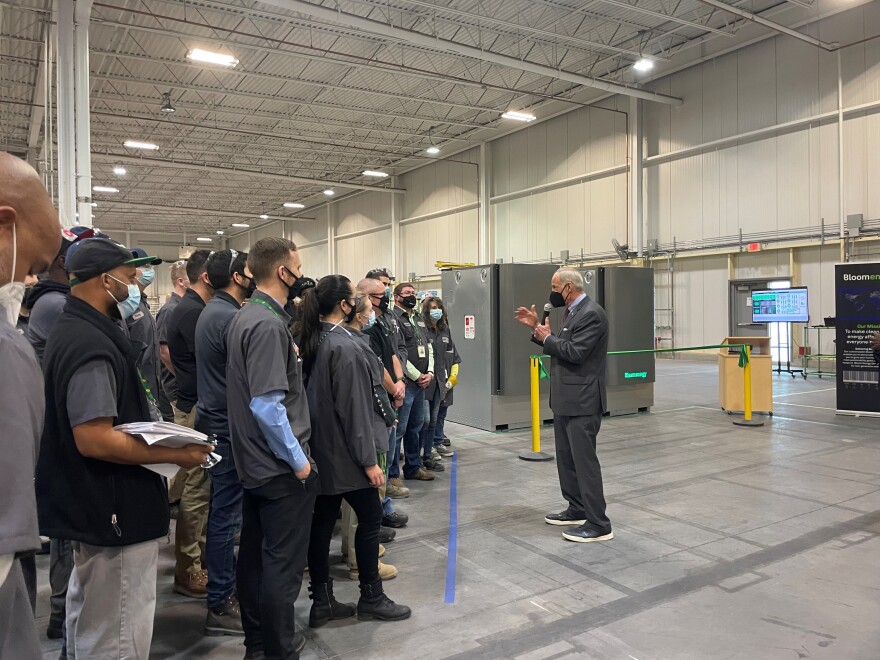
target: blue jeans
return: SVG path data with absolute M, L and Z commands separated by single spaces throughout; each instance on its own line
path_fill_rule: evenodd
M 420 435 L 420 442 L 422 454 L 426 459 L 431 457 L 433 447 L 435 443 L 434 437 L 435 435 L 439 409 L 442 401 L 440 389 L 435 387 L 433 397 L 429 400 L 425 399 L 424 406 L 424 423 Z
M 400 478 L 400 471 L 398 457 L 402 441 L 405 457 L 404 476 L 411 477 L 421 468 L 420 455 L 420 432 L 424 422 L 424 390 L 413 383 L 407 382 L 404 403 L 399 412 L 397 431 L 394 446 L 390 448 L 388 459 L 388 478 Z
M 448 405 L 442 404 L 441 405 L 438 411 L 433 442 L 435 447 L 443 445 L 443 439 L 445 432 L 444 428 L 446 416 L 448 411 Z
M 234 551 L 234 540 L 236 533 L 240 530 L 242 521 L 242 501 L 243 489 L 236 470 L 233 454 L 228 440 L 220 438 L 214 451 L 223 458 L 217 465 L 210 470 L 211 478 L 210 506 L 206 532 L 206 566 L 209 578 L 207 588 L 207 607 L 212 608 L 220 607 L 229 596 L 235 593 L 236 577 L 236 563 Z

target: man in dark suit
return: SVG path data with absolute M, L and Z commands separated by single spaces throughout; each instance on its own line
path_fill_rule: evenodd
M 516 319 L 533 330 L 532 341 L 543 346 L 544 355 L 551 355 L 551 407 L 554 413 L 554 425 L 558 472 L 562 494 L 570 505 L 564 512 L 546 515 L 545 522 L 552 525 L 571 526 L 562 534 L 565 539 L 577 542 L 605 541 L 613 538 L 610 521 L 606 515 L 601 468 L 596 451 L 597 436 L 606 407 L 605 375 L 608 338 L 608 322 L 603 308 L 585 294 L 583 276 L 577 270 L 562 268 L 552 277 L 550 303 L 555 307 L 566 307 L 562 329 L 556 334 L 552 334 L 548 318 L 541 324 L 534 306 L 529 309 L 521 307 L 516 310 Z

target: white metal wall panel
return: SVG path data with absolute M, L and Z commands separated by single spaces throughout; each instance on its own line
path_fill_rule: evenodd
M 736 83 L 738 91 L 738 122 L 737 131 L 741 133 L 777 124 L 776 109 L 776 85 L 775 46 L 778 39 L 769 39 L 737 52 L 738 64 Z
M 775 63 L 777 71 L 776 101 L 778 122 L 783 123 L 811 116 L 819 113 L 819 49 L 812 45 L 792 38 L 777 39 Z
M 566 120 L 566 137 L 568 144 L 567 175 L 559 178 L 573 177 L 587 172 L 587 156 L 589 149 L 589 134 L 590 130 L 589 119 L 589 112 L 585 109 L 580 109 L 563 116 Z
M 479 168 L 477 164 L 479 150 L 473 149 L 455 157 L 455 161 L 467 161 L 461 162 L 442 160 L 410 172 L 400 177 L 400 186 L 406 189 L 403 205 L 403 219 L 437 212 L 457 206 L 479 201 Z M 390 221 L 390 200 L 389 209 L 388 221 Z
M 735 275 L 737 279 L 782 278 L 790 277 L 789 260 L 789 253 L 785 250 L 769 250 L 760 252 L 737 254 L 735 262 Z
M 525 133 L 527 140 L 527 151 L 524 158 L 524 165 L 527 170 L 527 187 L 537 186 L 548 182 L 547 171 L 547 123 L 542 123 L 527 129 Z
M 698 155 L 675 161 L 668 165 L 670 186 L 670 215 L 676 231 L 685 236 L 702 237 L 704 232 L 702 205 L 702 194 L 703 188 L 701 184 L 702 157 Z
M 330 205 L 331 217 L 335 220 L 336 234 L 339 235 L 364 230 L 391 222 L 391 214 L 392 194 L 367 192 L 334 202 Z
M 391 235 L 390 228 L 363 235 L 346 239 L 340 239 L 336 241 L 336 272 L 345 275 L 356 284 L 370 269 L 381 266 L 388 266 L 391 262 Z
M 316 280 L 328 274 L 328 250 L 326 243 L 298 249 L 302 264 L 303 273 Z
M 673 75 L 671 82 L 671 94 L 687 100 L 682 106 L 671 108 L 670 117 L 670 150 L 676 150 L 696 146 L 704 142 L 702 126 L 704 115 L 702 97 L 702 67 L 694 67 Z
M 867 124 L 865 114 L 861 114 L 847 118 L 844 123 L 844 214 L 865 213 L 867 209 L 867 188 L 869 184 L 869 174 L 867 170 Z M 876 184 L 876 173 L 871 183 Z
M 824 317 L 835 316 L 834 266 L 839 260 L 839 247 L 835 245 L 809 247 L 797 251 L 800 270 L 800 285 L 808 287 L 811 324 L 822 324 Z M 834 332 L 827 332 L 820 352 L 825 354 L 834 353 Z M 802 344 L 802 335 L 796 338 L 798 344 Z M 819 349 L 813 345 L 813 352 L 818 353 Z M 811 336 L 815 342 L 815 333 Z
M 815 216 L 810 216 L 810 193 L 811 187 L 809 160 L 810 156 L 810 130 L 781 135 L 776 139 L 777 161 L 777 171 L 776 182 L 778 187 L 777 200 L 777 229 L 783 231 L 815 225 Z
M 744 193 L 740 195 L 739 206 L 739 226 L 745 234 L 775 230 L 777 226 L 776 209 L 777 186 L 776 181 L 776 144 L 774 139 L 743 144 L 737 149 L 739 188 Z
M 326 214 L 326 210 L 322 208 L 314 211 L 316 219 L 308 222 L 294 222 L 288 221 L 288 238 L 294 242 L 298 246 L 304 244 L 326 239 L 327 237 Z
M 880 217 L 880 185 L 877 185 L 877 174 L 880 170 L 880 114 L 870 114 L 865 117 L 866 133 L 866 144 L 865 148 L 866 156 L 866 169 L 873 179 L 868 181 L 867 190 L 867 200 L 864 212 L 866 218 L 874 219 Z
M 435 261 L 478 262 L 478 209 L 473 209 L 423 221 L 405 224 L 401 228 L 401 241 L 406 248 L 402 257 L 399 279 L 407 277 L 408 273 L 415 272 L 418 276 L 438 274 Z
M 696 159 L 699 164 L 700 171 L 698 175 L 702 181 L 701 199 L 702 233 L 704 237 L 724 235 L 721 230 L 721 161 L 719 152 L 713 151 L 702 154 Z
M 728 298 L 727 293 L 727 268 L 726 257 L 715 257 L 691 258 L 677 260 L 674 286 L 675 292 L 675 342 L 678 347 L 707 345 L 717 343 L 727 335 Z

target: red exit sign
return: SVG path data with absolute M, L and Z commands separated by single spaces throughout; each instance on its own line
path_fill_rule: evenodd
M 761 250 L 761 244 L 759 243 L 749 243 L 747 247 L 748 252 L 756 252 Z

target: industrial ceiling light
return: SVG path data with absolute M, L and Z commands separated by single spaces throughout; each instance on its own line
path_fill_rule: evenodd
M 213 238 L 209 237 L 197 237 L 196 241 L 203 242 L 213 242 Z
M 93 192 L 108 193 L 117 193 L 118 189 L 114 187 L 102 186 L 93 186 Z
M 362 172 L 363 176 L 370 177 L 381 178 L 385 178 L 389 176 L 389 174 L 381 171 L 366 170 Z
M 162 94 L 162 104 L 159 110 L 163 113 L 168 114 L 174 113 L 176 110 L 173 105 L 171 99 L 171 92 L 167 92 Z
M 133 149 L 153 150 L 157 150 L 159 149 L 158 145 L 151 143 L 133 140 L 127 140 L 123 143 L 125 147 Z
M 324 190 L 323 189 L 323 194 L 329 197 L 329 196 L 333 196 L 335 195 L 335 191 L 333 189 L 329 188 Z
M 237 228 L 249 228 L 250 226 L 249 224 L 245 223 L 234 223 L 230 226 Z
M 234 68 L 240 61 L 231 55 L 208 51 L 196 48 L 191 50 L 187 54 L 187 59 L 197 62 L 212 64 Z
M 222 230 L 216 230 L 216 234 L 221 236 L 224 235 L 224 231 Z
M 507 111 L 501 115 L 502 118 L 525 122 L 530 122 L 536 119 L 534 115 L 527 113 L 515 111 Z
M 652 70 L 654 66 L 654 61 L 646 58 L 642 58 L 633 64 L 633 69 L 640 72 L 646 72 Z
M 93 207 L 97 207 L 98 205 L 96 202 L 92 202 L 91 205 Z
M 123 176 L 127 174 L 127 169 L 121 164 L 117 164 L 113 166 L 113 172 L 118 176 Z
M 305 208 L 305 205 L 300 203 L 299 203 L 288 202 L 283 204 L 284 207 L 290 209 L 301 209 Z
M 430 155 L 436 155 L 440 153 L 440 151 L 439 147 L 433 145 L 426 149 L 426 153 Z
M 267 220 L 269 219 L 269 215 L 264 213 L 259 216 L 261 220 Z

